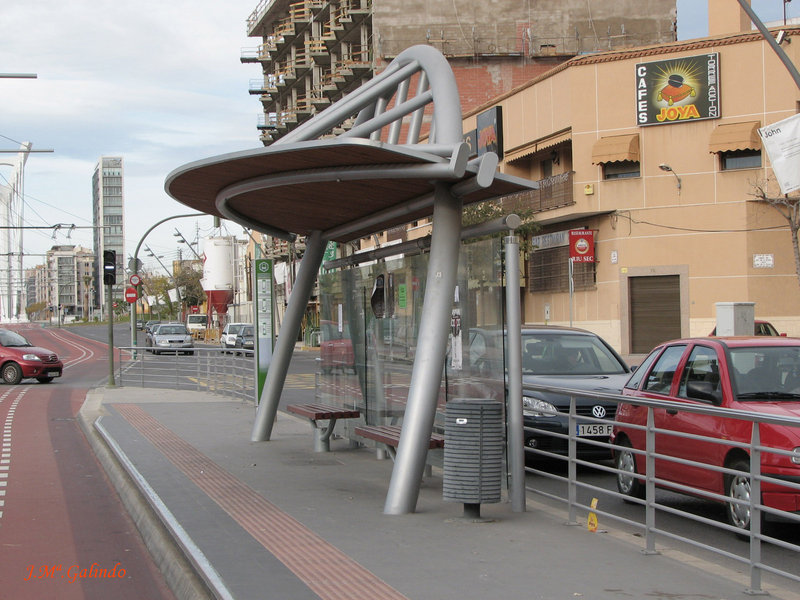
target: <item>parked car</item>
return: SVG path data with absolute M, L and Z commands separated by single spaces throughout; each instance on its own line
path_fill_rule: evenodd
M 224 327 L 220 337 L 220 345 L 223 350 L 229 350 L 235 348 L 236 337 L 248 323 L 227 323 Z
M 54 378 L 62 376 L 63 364 L 55 352 L 44 348 L 33 346 L 25 337 L 11 330 L 0 329 L 0 374 L 4 382 L 8 384 L 17 384 L 24 378 L 34 378 L 41 383 L 50 383 Z
M 236 335 L 234 346 L 237 356 L 243 353 L 247 356 L 252 356 L 254 353 L 254 342 L 255 336 L 254 329 L 255 329 L 253 325 L 245 325 L 242 329 L 240 333 Z
M 747 414 L 800 417 L 800 338 L 770 337 L 690 338 L 663 343 L 653 350 L 624 386 L 623 395 L 638 398 L 668 400 L 685 406 L 718 407 L 742 411 Z M 656 458 L 654 476 L 666 487 L 687 486 L 733 499 L 747 501 L 750 496 L 750 457 L 746 449 L 732 443 L 750 443 L 752 424 L 747 421 L 700 414 L 673 409 L 655 408 L 653 412 L 656 433 L 655 444 L 659 454 L 674 457 L 682 462 Z M 645 456 L 632 451 L 645 449 L 645 432 L 629 425 L 646 425 L 647 408 L 625 403 L 619 405 L 613 436 L 616 464 L 621 471 L 616 477 L 619 492 L 631 497 L 644 497 L 644 484 L 635 475 L 645 473 Z M 763 423 L 759 426 L 761 445 L 786 450 L 791 455 L 782 455 L 761 451 L 761 473 L 768 476 L 800 484 L 800 429 Z M 773 508 L 797 513 L 800 507 L 800 491 L 761 481 L 762 504 Z M 750 529 L 750 509 L 746 506 L 727 500 L 726 512 L 728 523 L 742 530 Z M 735 470 L 741 474 L 726 474 L 685 462 L 692 461 Z M 686 437 L 680 434 L 700 435 L 727 441 L 723 444 Z
M 630 375 L 630 368 L 611 346 L 596 334 L 582 329 L 551 326 L 525 326 L 522 330 L 523 411 L 526 446 L 565 456 L 568 451 L 568 440 L 552 434 L 568 435 L 569 431 L 570 394 L 566 393 L 536 390 L 530 386 L 535 385 L 578 390 L 590 393 L 597 392 L 618 394 Z M 480 377 L 503 376 L 503 332 L 499 330 L 472 329 L 469 334 L 467 365 L 471 372 Z M 612 431 L 616 405 L 613 401 L 578 395 L 576 399 L 577 435 L 582 438 L 607 442 Z M 577 444 L 578 457 L 590 460 L 611 459 L 611 453 L 608 449 L 590 444 Z M 584 418 L 606 419 L 601 423 Z
M 350 369 L 355 373 L 355 357 L 348 324 L 344 322 L 340 325 L 333 321 L 321 321 L 320 362 L 322 373 L 329 373 L 335 368 L 343 370 Z
M 779 333 L 775 327 L 770 322 L 761 320 L 754 320 L 754 335 L 759 336 L 786 336 L 786 333 Z M 709 335 L 712 336 L 716 336 L 716 326 Z
M 160 354 L 163 352 L 171 352 L 189 354 L 194 354 L 194 346 L 193 339 L 186 326 L 181 323 L 168 323 L 164 324 L 160 324 L 152 332 L 149 345 L 153 354 Z
M 161 321 L 159 320 L 149 320 L 145 322 L 144 328 L 144 332 L 147 334 L 151 333 L 152 328 L 156 325 L 161 323 Z

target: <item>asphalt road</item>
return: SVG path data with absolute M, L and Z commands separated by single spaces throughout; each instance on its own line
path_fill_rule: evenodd
M 0 386 L 0 418 L 4 423 L 0 471 L 0 599 L 58 598 L 63 599 L 173 599 L 171 593 L 145 547 L 136 528 L 96 459 L 78 423 L 77 415 L 88 389 L 104 382 L 107 375 L 107 346 L 78 336 L 65 329 L 43 329 L 34 325 L 13 326 L 34 344 L 56 351 L 65 364 L 63 376 L 47 385 L 28 379 L 15 386 Z

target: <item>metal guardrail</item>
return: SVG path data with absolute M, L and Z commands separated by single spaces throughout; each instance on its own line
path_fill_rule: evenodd
M 246 401 L 254 401 L 255 379 L 254 357 L 223 350 L 219 348 L 196 347 L 191 350 L 193 354 L 179 354 L 169 350 L 155 355 L 147 347 L 120 347 L 121 357 L 116 375 L 117 385 L 122 386 L 175 389 L 184 389 L 209 392 Z
M 541 429 L 526 427 L 526 431 L 566 440 L 568 445 L 568 456 L 526 446 L 526 472 L 567 483 L 566 497 L 528 486 L 526 491 L 567 504 L 569 524 L 577 524 L 578 511 L 584 511 L 587 516 L 591 513 L 631 526 L 643 532 L 645 554 L 655 554 L 658 536 L 688 544 L 748 565 L 750 582 L 747 594 L 762 594 L 762 575 L 765 571 L 800 583 L 800 572 L 790 572 L 765 563 L 763 550 L 768 545 L 800 554 L 800 546 L 765 534 L 761 529 L 762 513 L 800 526 L 800 513 L 785 512 L 762 505 L 760 489 L 762 482 L 776 483 L 800 492 L 800 484 L 773 478 L 761 473 L 761 454 L 767 452 L 796 457 L 792 452 L 764 445 L 760 438 L 760 427 L 766 423 L 800 429 L 800 419 L 779 417 L 761 413 L 757 414 L 715 407 L 627 397 L 550 387 L 526 385 L 522 394 L 534 390 L 571 395 L 569 413 L 560 413 L 569 418 L 568 436 Z M 733 501 L 725 496 L 656 478 L 654 472 L 655 459 L 732 475 L 741 473 L 732 469 L 678 458 L 656 452 L 655 435 L 665 435 L 740 448 L 750 455 L 750 474 L 751 490 L 749 502 L 734 501 L 749 507 L 751 527 L 749 531 L 660 502 L 656 496 L 657 486 L 667 486 L 670 490 L 717 502 Z M 635 476 L 645 485 L 645 498 L 640 500 L 611 489 L 580 480 L 578 467 L 590 467 L 593 473 L 600 471 L 616 475 L 622 472 L 613 466 L 577 458 L 579 443 L 615 450 L 612 443 L 577 437 L 576 396 L 647 407 L 647 426 L 624 425 L 629 430 L 637 429 L 646 432 L 646 450 L 632 450 L 636 454 L 646 456 L 646 473 Z M 659 409 L 676 409 L 685 412 L 746 421 L 752 424 L 752 434 L 749 444 L 662 429 L 655 427 L 654 411 Z M 693 539 L 658 527 L 658 513 L 670 514 L 731 532 L 749 541 L 748 552 L 737 553 L 731 549 L 712 546 L 700 539 Z M 644 509 L 641 520 L 632 520 L 608 510 L 601 510 L 578 500 L 579 489 L 594 495 L 614 498 L 641 505 Z M 536 457 L 567 462 L 566 476 L 529 465 Z M 607 420 L 581 415 L 580 422 L 608 423 Z

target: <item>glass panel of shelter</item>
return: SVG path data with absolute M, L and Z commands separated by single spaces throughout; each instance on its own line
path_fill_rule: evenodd
M 321 339 L 316 391 L 318 402 L 361 410 L 361 419 L 344 421 L 341 426 L 351 429 L 360 422 L 375 425 L 401 424 L 406 406 L 422 311 L 428 254 L 392 258 L 321 274 L 319 278 Z M 498 237 L 462 245 L 459 262 L 458 289 L 452 310 L 450 339 L 439 394 L 435 429 L 443 432 L 445 403 L 451 399 L 468 397 L 504 399 L 503 375 L 501 241 Z M 383 315 L 375 315 L 373 296 L 380 293 L 380 287 L 384 291 Z M 478 332 L 482 346 L 471 346 Z

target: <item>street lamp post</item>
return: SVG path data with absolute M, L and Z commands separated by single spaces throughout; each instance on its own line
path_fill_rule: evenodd
M 186 214 L 170 216 L 158 221 L 145 232 L 139 241 L 137 245 L 130 265 L 130 269 L 134 275 L 138 275 L 139 265 L 138 253 L 142 246 L 146 237 L 157 227 L 167 221 L 179 218 L 198 217 L 206 216 L 202 213 L 193 213 L 191 214 Z M 137 344 L 136 329 L 136 312 L 135 305 L 131 305 L 130 313 L 131 341 L 131 346 L 135 348 Z M 140 289 L 141 284 L 137 288 L 137 294 Z

